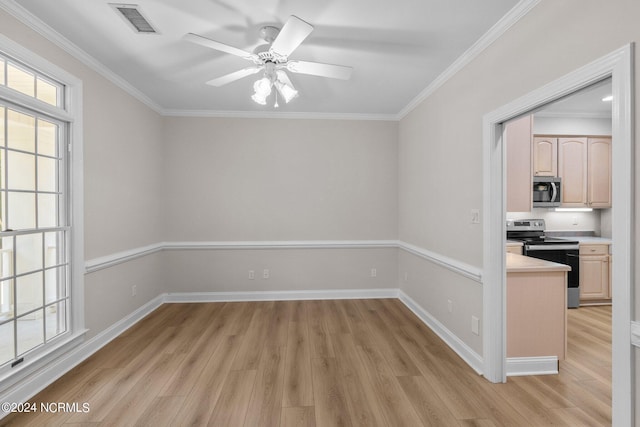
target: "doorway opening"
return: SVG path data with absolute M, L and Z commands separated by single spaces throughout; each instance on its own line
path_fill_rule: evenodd
M 570 272 L 509 273 L 509 265 L 524 259 L 508 254 L 507 265 L 507 376 L 556 374 L 560 371 L 572 373 L 575 379 L 565 386 L 587 392 L 596 383 L 604 396 L 611 396 L 611 280 L 610 276 L 612 236 L 611 164 L 612 130 L 612 81 L 608 78 L 504 124 L 506 184 L 507 252 L 569 265 Z M 602 406 L 611 410 L 611 398 L 600 397 Z M 544 334 L 538 334 L 543 323 L 549 326 Z M 523 279 L 531 285 L 523 288 Z M 562 382 L 563 376 L 556 380 Z
M 613 302 L 612 329 L 612 414 L 614 425 L 631 425 L 634 418 L 635 390 L 632 375 L 632 347 L 630 337 L 632 305 L 631 294 L 633 271 L 633 210 L 634 200 L 632 178 L 634 169 L 632 104 L 632 45 L 628 45 L 510 103 L 486 115 L 483 120 L 484 162 L 484 205 L 486 221 L 484 225 L 484 273 L 483 277 L 484 333 L 483 349 L 485 365 L 484 375 L 492 382 L 506 382 L 506 272 L 504 251 L 506 242 L 506 211 L 503 124 L 512 119 L 538 110 L 542 107 L 610 77 L 612 84 L 612 139 L 617 142 L 612 147 L 612 188 L 611 235 L 615 244 L 612 249 L 612 257 L 616 260 L 612 269 L 612 298 Z

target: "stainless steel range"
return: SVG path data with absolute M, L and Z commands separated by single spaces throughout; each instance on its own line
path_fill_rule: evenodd
M 567 239 L 548 237 L 545 234 L 545 223 L 544 219 L 525 219 L 521 220 L 507 220 L 507 239 L 519 241 L 523 242 L 523 255 L 568 265 L 572 268 L 568 275 L 568 286 L 567 299 L 569 308 L 577 308 L 579 305 L 579 298 L 580 294 L 579 285 L 579 242 Z

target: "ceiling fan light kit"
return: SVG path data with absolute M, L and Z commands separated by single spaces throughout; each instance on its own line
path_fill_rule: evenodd
M 216 50 L 231 54 L 253 62 L 255 66 L 242 69 L 208 81 L 207 84 L 218 87 L 257 73 L 263 70 L 263 76 L 253 84 L 254 94 L 250 97 L 253 101 L 261 105 L 266 105 L 267 99 L 272 94 L 272 88 L 276 87 L 276 99 L 274 107 L 278 107 L 277 94 L 280 94 L 286 103 L 297 97 L 299 93 L 292 84 L 285 70 L 295 73 L 346 80 L 350 78 L 352 71 L 351 67 L 306 61 L 288 60 L 291 54 L 309 35 L 313 30 L 313 26 L 292 14 L 281 29 L 271 26 L 265 26 L 260 31 L 260 35 L 268 44 L 259 46 L 252 53 L 208 38 L 191 33 L 184 36 L 185 40 Z

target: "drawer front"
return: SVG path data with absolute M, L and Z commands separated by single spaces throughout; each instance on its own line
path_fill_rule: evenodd
M 579 255 L 609 255 L 609 245 L 605 244 L 579 244 Z

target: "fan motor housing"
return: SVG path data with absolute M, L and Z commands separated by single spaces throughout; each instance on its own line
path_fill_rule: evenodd
M 270 44 L 275 40 L 278 35 L 280 31 L 280 29 L 276 27 L 272 26 L 265 26 L 260 29 L 260 37 L 265 40 L 268 44 Z

